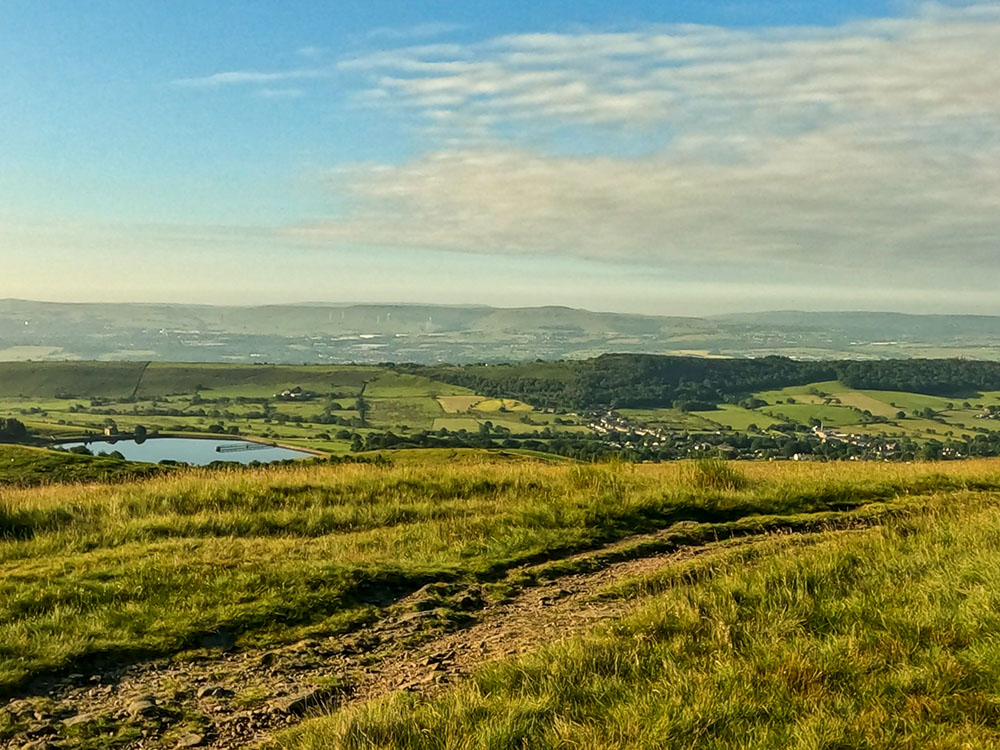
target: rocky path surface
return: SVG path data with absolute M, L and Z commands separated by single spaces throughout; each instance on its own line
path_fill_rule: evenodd
M 587 631 L 597 623 L 621 617 L 637 604 L 634 600 L 596 597 L 604 588 L 626 577 L 649 573 L 714 547 L 673 548 L 656 544 L 669 530 L 558 561 L 566 574 L 559 576 L 543 565 L 513 571 L 532 585 L 512 588 L 505 599 L 484 595 L 482 588 L 434 583 L 386 608 L 375 625 L 344 636 L 305 641 L 266 651 L 234 651 L 232 638 L 222 633 L 199 658 L 155 660 L 35 683 L 30 696 L 1 707 L 18 734 L 0 745 L 4 750 L 55 750 L 59 748 L 121 748 L 125 750 L 161 750 L 169 748 L 210 748 L 230 750 L 257 746 L 275 733 L 320 710 L 371 700 L 400 689 L 430 694 L 479 668 L 484 662 L 527 651 Z

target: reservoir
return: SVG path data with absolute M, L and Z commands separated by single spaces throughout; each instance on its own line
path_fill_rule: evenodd
M 195 465 L 206 465 L 216 461 L 226 461 L 247 464 L 254 462 L 268 463 L 282 460 L 310 458 L 314 455 L 304 451 L 231 439 L 166 438 L 149 438 L 137 443 L 134 439 L 100 440 L 62 443 L 59 447 L 67 450 L 76 446 L 85 446 L 95 454 L 117 452 L 121 453 L 126 460 L 151 463 L 169 460 Z

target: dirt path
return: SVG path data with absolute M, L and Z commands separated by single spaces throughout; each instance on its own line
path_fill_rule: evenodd
M 547 570 L 546 564 L 514 572 L 537 580 L 501 601 L 485 601 L 480 589 L 435 583 L 390 606 L 374 626 L 346 636 L 301 642 L 269 651 L 226 652 L 232 640 L 223 635 L 200 658 L 183 662 L 165 659 L 37 683 L 32 693 L 42 697 L 12 701 L 5 710 L 19 728 L 17 737 L 0 745 L 11 750 L 53 750 L 57 748 L 118 747 L 139 750 L 187 747 L 230 749 L 251 747 L 320 709 L 368 701 L 401 688 L 429 695 L 480 667 L 484 662 L 523 652 L 587 631 L 598 623 L 621 617 L 641 602 L 625 599 L 595 599 L 595 595 L 613 583 L 629 576 L 646 574 L 712 549 L 715 545 L 650 552 L 669 530 L 640 537 L 559 561 L 562 568 L 587 569 L 548 580 L 536 577 Z M 452 630 L 441 632 L 441 612 L 451 618 Z M 633 549 L 638 556 L 611 563 Z M 115 736 L 121 744 L 108 743 Z M 742 544 L 755 543 L 750 536 Z

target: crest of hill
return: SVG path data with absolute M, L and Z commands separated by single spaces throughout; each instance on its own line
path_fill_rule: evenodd
M 71 327 L 84 324 L 132 329 L 186 329 L 261 335 L 402 334 L 463 332 L 495 333 L 565 331 L 594 335 L 621 334 L 632 335 L 716 331 L 720 325 L 700 318 L 652 316 L 598 312 L 559 306 L 517 308 L 400 304 L 226 306 L 155 304 L 55 303 L 0 299 L 0 332 L 6 325 L 23 326 L 25 321 L 40 327 Z

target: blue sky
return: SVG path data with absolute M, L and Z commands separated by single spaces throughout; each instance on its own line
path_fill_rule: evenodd
M 0 296 L 69 300 L 141 300 L 255 303 L 305 300 L 569 305 L 650 313 L 697 314 L 748 309 L 886 309 L 1000 313 L 993 290 L 1000 273 L 1000 74 L 992 60 L 1000 44 L 1000 4 L 993 2 L 576 2 L 273 2 L 157 3 L 6 0 L 0 17 Z

